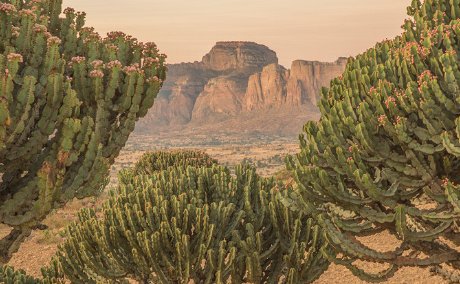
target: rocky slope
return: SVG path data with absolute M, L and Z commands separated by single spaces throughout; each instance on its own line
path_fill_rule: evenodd
M 218 42 L 200 62 L 175 64 L 170 65 L 167 79 L 153 107 L 146 117 L 138 123 L 137 130 L 142 132 L 159 131 L 166 131 L 170 129 L 191 128 L 205 131 L 228 125 L 236 126 L 241 125 L 241 131 L 249 132 L 253 131 L 289 135 L 298 133 L 303 122 L 308 119 L 318 118 L 316 106 L 321 87 L 329 85 L 330 80 L 343 72 L 347 59 L 341 58 L 331 63 L 298 60 L 293 62 L 290 71 L 278 64 L 277 54 L 266 46 L 251 42 Z M 279 121 L 272 123 L 275 116 Z M 267 124 L 263 128 L 260 124 Z

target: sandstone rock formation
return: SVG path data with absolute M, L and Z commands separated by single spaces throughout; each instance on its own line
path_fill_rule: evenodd
M 329 86 L 331 80 L 344 72 L 347 61 L 347 58 L 341 57 L 336 62 L 328 63 L 313 61 L 296 60 L 292 64 L 290 72 L 290 79 L 288 85 L 288 92 L 295 97 L 301 98 L 302 103 L 310 102 L 314 105 L 317 105 L 317 101 L 319 97 L 321 88 L 325 86 Z
M 251 111 L 260 109 L 273 108 L 286 104 L 287 88 L 287 84 L 289 77 L 289 71 L 277 64 L 270 64 L 263 68 L 262 72 L 253 74 L 249 79 L 244 99 L 244 111 Z
M 247 84 L 247 79 L 235 76 L 231 77 L 225 76 L 221 76 L 210 80 L 205 86 L 203 90 L 198 97 L 195 104 L 192 115 L 192 121 L 198 121 L 206 123 L 218 121 L 226 118 L 230 116 L 234 116 L 241 112 L 242 106 L 242 100 L 244 96 Z
M 254 74 L 249 78 L 248 85 L 244 101 L 244 109 L 247 111 L 262 109 L 279 107 L 285 105 L 293 107 L 308 104 L 316 106 L 320 94 L 321 88 L 327 86 L 332 79 L 340 75 L 345 68 L 347 58 L 340 58 L 332 63 L 326 63 L 315 61 L 311 61 L 297 60 L 293 62 L 290 70 L 287 70 L 283 67 L 277 64 L 271 64 L 264 67 L 262 72 Z
M 208 54 L 204 56 L 202 61 L 205 67 L 217 71 L 232 71 L 236 70 L 250 72 L 259 69 L 264 66 L 271 63 L 278 63 L 278 59 L 276 53 L 265 46 L 251 42 L 217 42 Z
M 138 129 L 183 125 L 187 124 L 194 118 L 201 121 L 208 116 L 214 118 L 235 114 L 241 110 L 241 101 L 245 91 L 248 77 L 253 73 L 258 72 L 267 64 L 279 62 L 275 52 L 263 45 L 250 42 L 218 42 L 204 58 L 201 62 L 174 64 L 168 66 L 168 72 L 167 79 L 154 104 L 147 116 L 138 123 Z M 225 93 L 217 94 L 224 89 Z M 196 106 L 196 102 L 199 96 L 200 98 Z
M 252 124 L 267 122 L 266 130 L 283 131 L 283 135 L 287 133 L 299 133 L 303 117 L 317 118 L 317 110 L 316 106 L 321 87 L 328 86 L 331 79 L 341 74 L 345 68 L 347 58 L 340 58 L 332 63 L 298 60 L 293 62 L 290 71 L 279 64 L 276 53 L 265 46 L 251 42 L 218 42 L 200 62 L 175 64 L 170 65 L 166 82 L 148 115 L 138 123 L 137 130 L 145 131 L 164 128 L 191 127 L 205 129 L 212 124 L 217 125 L 228 123 L 234 125 L 244 125 L 246 132 L 256 128 L 259 133 L 261 128 Z M 268 120 L 277 118 L 276 123 Z

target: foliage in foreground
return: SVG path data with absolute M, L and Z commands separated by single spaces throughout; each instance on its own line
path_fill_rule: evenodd
M 289 211 L 280 201 L 274 180 L 259 177 L 251 167 L 238 166 L 234 177 L 227 168 L 215 165 L 210 167 L 174 167 L 147 175 L 137 175 L 127 183 L 121 185 L 104 206 L 102 217 L 98 218 L 93 210 L 83 210 L 80 214 L 80 221 L 70 226 L 68 233 L 70 237 L 59 250 L 58 258 L 66 277 L 75 283 L 93 283 L 106 280 L 121 281 L 127 277 L 136 279 L 142 282 L 165 283 L 187 283 L 192 280 L 196 283 L 241 283 L 245 282 L 254 283 L 311 283 L 328 267 L 329 263 L 320 252 L 320 248 L 327 250 L 318 226 L 306 216 Z
M 322 116 L 320 122 L 308 122 L 304 128 L 305 133 L 301 137 L 301 152 L 287 162 L 297 181 L 300 194 L 291 196 L 291 206 L 313 214 L 326 233 L 328 241 L 343 257 L 339 259 L 330 256 L 331 260 L 347 266 L 355 274 L 368 281 L 385 280 L 402 266 L 427 266 L 447 264 L 457 269 L 460 255 L 454 247 L 460 243 L 458 228 L 460 220 L 460 116 L 460 0 L 427 0 L 422 4 L 419 0 L 414 0 L 408 11 L 413 18 L 405 21 L 403 34 L 395 39 L 382 42 L 356 58 L 350 60 L 342 77 L 333 80 L 329 89 L 324 91 L 319 105 Z M 360 242 L 356 237 L 374 234 L 387 230 L 402 242 L 401 246 L 393 251 L 379 252 Z M 390 264 L 389 269 L 376 275 L 361 270 L 352 263 L 357 259 Z M 451 281 L 459 281 L 454 274 L 443 274 L 451 276 Z M 418 257 L 423 252 L 427 257 Z
M 37 278 L 27 275 L 24 270 L 15 270 L 13 267 L 7 266 L 0 267 L 0 283 L 11 284 L 44 284 L 65 283 L 61 270 L 57 262 L 54 260 L 50 266 L 42 269 L 42 278 Z
M 152 105 L 165 77 L 164 56 L 159 54 L 154 43 L 144 44 L 120 32 L 111 33 L 103 40 L 92 28 L 84 27 L 85 13 L 77 13 L 71 8 L 64 9 L 64 17 L 60 19 L 62 0 L 7 0 L 0 2 L 0 222 L 13 227 L 12 232 L 0 241 L 0 262 L 6 261 L 32 229 L 38 225 L 53 208 L 75 197 L 80 198 L 95 194 L 107 181 L 108 169 L 132 132 L 137 119 L 145 115 Z

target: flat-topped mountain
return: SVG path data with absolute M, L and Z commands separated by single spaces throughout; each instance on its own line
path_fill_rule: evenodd
M 278 64 L 277 54 L 267 47 L 253 42 L 239 42 L 218 42 L 200 62 L 173 64 L 169 65 L 167 79 L 148 115 L 138 123 L 137 130 L 146 132 L 185 127 L 204 130 L 227 125 L 241 126 L 243 131 L 249 132 L 254 131 L 274 134 L 295 135 L 300 132 L 302 124 L 308 119 L 315 119 L 319 116 L 316 106 L 321 87 L 328 86 L 331 79 L 338 76 L 344 71 L 347 59 L 341 58 L 334 62 L 329 63 L 299 60 L 293 62 L 290 70 Z M 271 120 L 276 117 L 279 121 L 275 124 Z M 256 125 L 266 123 L 266 126 Z
M 236 71 L 234 70 L 251 72 L 251 70 L 256 70 L 270 63 L 278 63 L 278 59 L 276 53 L 268 48 L 266 46 L 251 42 L 231 41 L 233 42 L 217 42 L 210 52 L 203 57 L 202 61 L 205 67 L 212 70 L 221 71 Z

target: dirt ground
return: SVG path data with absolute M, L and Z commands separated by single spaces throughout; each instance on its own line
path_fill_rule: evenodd
M 298 144 L 294 141 L 284 141 L 266 142 L 259 144 L 237 144 L 225 145 L 219 144 L 212 146 L 193 145 L 189 147 L 182 145 L 163 145 L 153 148 L 149 142 L 143 139 L 135 140 L 131 139 L 127 146 L 112 167 L 111 180 L 110 186 L 114 186 L 116 182 L 116 173 L 122 168 L 131 166 L 144 152 L 164 148 L 191 148 L 203 150 L 224 165 L 233 165 L 243 162 L 254 164 L 258 169 L 259 173 L 264 176 L 273 175 L 284 168 L 283 159 L 288 154 L 294 154 L 298 149 Z M 70 202 L 63 208 L 53 211 L 44 222 L 48 229 L 40 231 L 34 231 L 21 246 L 19 250 L 8 263 L 16 268 L 21 268 L 33 275 L 40 276 L 40 267 L 48 263 L 56 251 L 58 246 L 64 239 L 64 231 L 66 226 L 77 218 L 77 213 L 81 207 L 97 207 L 103 202 L 104 196 L 97 199 L 91 198 L 83 200 L 74 200 Z M 442 278 L 432 275 L 428 269 L 414 267 L 400 269 L 387 283 L 405 283 L 409 284 L 418 283 L 422 284 L 447 283 Z M 315 283 L 319 284 L 340 283 L 354 284 L 367 283 L 360 280 L 344 267 L 332 264 L 329 268 Z M 379 250 L 388 250 L 397 245 L 391 236 L 383 234 L 367 238 L 364 242 L 376 245 Z M 375 272 L 383 269 L 377 265 L 365 263 L 361 265 Z M 0 226 L 0 235 L 7 233 L 8 228 Z

